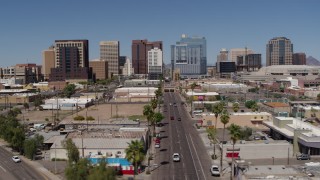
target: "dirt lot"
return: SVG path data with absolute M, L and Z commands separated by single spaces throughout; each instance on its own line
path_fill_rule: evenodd
M 83 109 L 77 113 L 70 111 L 59 111 L 59 119 L 63 121 L 63 123 L 81 123 L 81 121 L 74 121 L 73 118 L 78 115 L 85 117 L 92 116 L 95 120 L 90 123 L 104 123 L 108 122 L 110 118 L 115 118 L 117 117 L 122 118 L 126 118 L 133 115 L 142 115 L 143 111 L 143 106 L 146 104 L 117 104 L 119 105 L 113 104 L 103 104 L 101 105 L 93 105 L 87 109 Z M 41 123 L 52 122 L 52 112 L 55 117 L 57 113 L 56 109 L 53 111 L 49 110 L 41 111 L 34 110 L 30 111 L 23 111 L 23 113 L 17 117 L 22 120 L 24 119 L 25 123 Z

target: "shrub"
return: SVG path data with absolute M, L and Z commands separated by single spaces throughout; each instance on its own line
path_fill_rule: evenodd
M 49 121 L 49 119 L 47 118 L 45 118 L 45 121 Z
M 91 116 L 88 116 L 86 119 L 86 120 L 91 121 L 95 120 L 96 119 Z
M 82 116 L 78 115 L 79 116 L 74 117 L 74 120 L 78 121 L 82 121 L 86 119 Z

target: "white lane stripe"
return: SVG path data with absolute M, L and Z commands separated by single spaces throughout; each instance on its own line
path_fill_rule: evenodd
M 206 180 L 206 177 L 201 163 L 197 152 L 195 146 L 191 137 L 190 133 L 189 132 L 189 136 L 193 147 L 195 151 L 196 155 L 198 159 L 199 164 L 200 164 L 203 176 L 205 180 Z
M 191 149 L 188 139 L 187 135 L 185 134 L 187 141 L 188 147 L 190 148 L 188 148 L 190 152 L 192 159 L 194 167 L 196 172 L 197 178 L 199 180 L 199 177 L 196 167 L 193 155 L 191 151 Z
M 6 169 L 4 169 L 1 165 L 0 168 L 5 172 L 7 172 Z

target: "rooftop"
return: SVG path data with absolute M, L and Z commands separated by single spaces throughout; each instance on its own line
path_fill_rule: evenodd
M 266 105 L 270 107 L 276 108 L 277 107 L 290 107 L 288 104 L 279 102 L 266 102 L 268 103 L 263 103 Z

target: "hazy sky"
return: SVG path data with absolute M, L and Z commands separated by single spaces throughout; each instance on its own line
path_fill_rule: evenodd
M 148 39 L 149 41 L 162 40 L 164 44 L 164 63 L 170 62 L 170 46 L 180 39 L 181 34 L 204 36 L 207 40 L 207 53 L 208 65 L 216 61 L 216 57 L 221 48 L 242 48 L 246 46 L 257 53 L 261 53 L 265 64 L 266 43 L 273 37 L 284 36 L 290 39 L 294 45 L 294 52 L 303 52 L 320 60 L 320 0 L 203 0 L 199 1 L 191 0 L 163 0 L 159 1 L 145 0 L 59 0 L 52 1 L 40 0 L 11 0 L 1 2 L 0 9 L 0 63 L 1 67 L 13 65 L 17 63 L 33 63 L 42 64 L 41 52 L 46 49 L 58 39 L 88 39 L 90 51 L 89 55 L 91 59 L 99 58 L 99 41 L 108 40 L 120 40 L 121 55 L 131 56 L 131 41 L 135 39 Z

